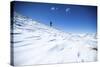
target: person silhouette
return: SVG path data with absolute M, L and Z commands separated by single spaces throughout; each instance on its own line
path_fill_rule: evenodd
M 50 20 L 50 27 L 52 27 L 52 22 Z

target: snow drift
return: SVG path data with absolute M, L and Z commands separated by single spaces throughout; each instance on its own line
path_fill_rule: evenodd
M 13 27 L 13 32 L 12 30 L 11 35 L 13 38 L 12 42 L 11 42 L 13 46 L 12 49 L 13 49 L 13 53 L 11 54 L 14 54 L 12 60 L 13 58 L 13 65 L 26 65 L 43 64 L 50 64 L 61 63 L 78 62 L 85 62 L 96 61 L 97 59 L 97 48 L 96 33 L 86 34 L 88 33 L 79 34 L 71 33 L 67 33 L 62 31 L 38 22 L 38 21 L 33 20 L 27 17 L 21 15 L 15 12 L 14 11 L 13 23 L 12 21 Z

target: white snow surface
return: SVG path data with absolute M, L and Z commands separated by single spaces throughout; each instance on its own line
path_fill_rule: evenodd
M 21 15 L 15 12 L 14 13 L 13 31 L 11 32 L 13 37 L 12 46 L 13 44 L 13 51 L 14 57 L 12 58 L 13 60 L 13 65 L 29 65 L 46 64 L 53 64 L 62 63 L 79 62 L 85 62 L 96 61 L 97 59 L 97 44 L 96 33 L 86 34 L 88 33 L 79 34 L 71 33 L 67 33 L 62 31 L 46 25 L 38 22 L 38 21 L 33 20 L 27 17 Z

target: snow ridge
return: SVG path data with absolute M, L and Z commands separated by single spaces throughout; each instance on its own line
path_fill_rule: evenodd
M 48 26 L 44 24 L 40 23 L 29 18 L 21 15 L 15 12 L 14 11 L 13 26 L 13 32 L 11 32 L 13 37 L 14 37 L 12 43 L 13 43 L 14 55 L 14 65 L 26 65 L 43 64 L 50 64 L 59 63 L 76 62 L 83 62 L 96 61 L 97 59 L 97 43 L 96 34 L 88 34 L 86 33 L 82 34 L 66 33 Z

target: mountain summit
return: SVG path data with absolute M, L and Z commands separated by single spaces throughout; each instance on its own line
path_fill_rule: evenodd
M 84 34 L 67 33 L 62 31 L 46 25 L 34 20 L 27 17 L 21 15 L 15 12 L 14 11 L 14 16 L 12 24 L 13 24 L 13 32 L 12 30 L 11 35 L 13 38 L 12 42 L 11 42 L 13 46 L 12 48 L 13 50 L 13 63 L 14 61 L 13 65 L 26 65 L 43 64 L 52 64 L 59 63 L 76 62 L 83 62 L 96 61 L 97 59 L 97 45 L 96 34 L 92 34 L 82 33 Z

